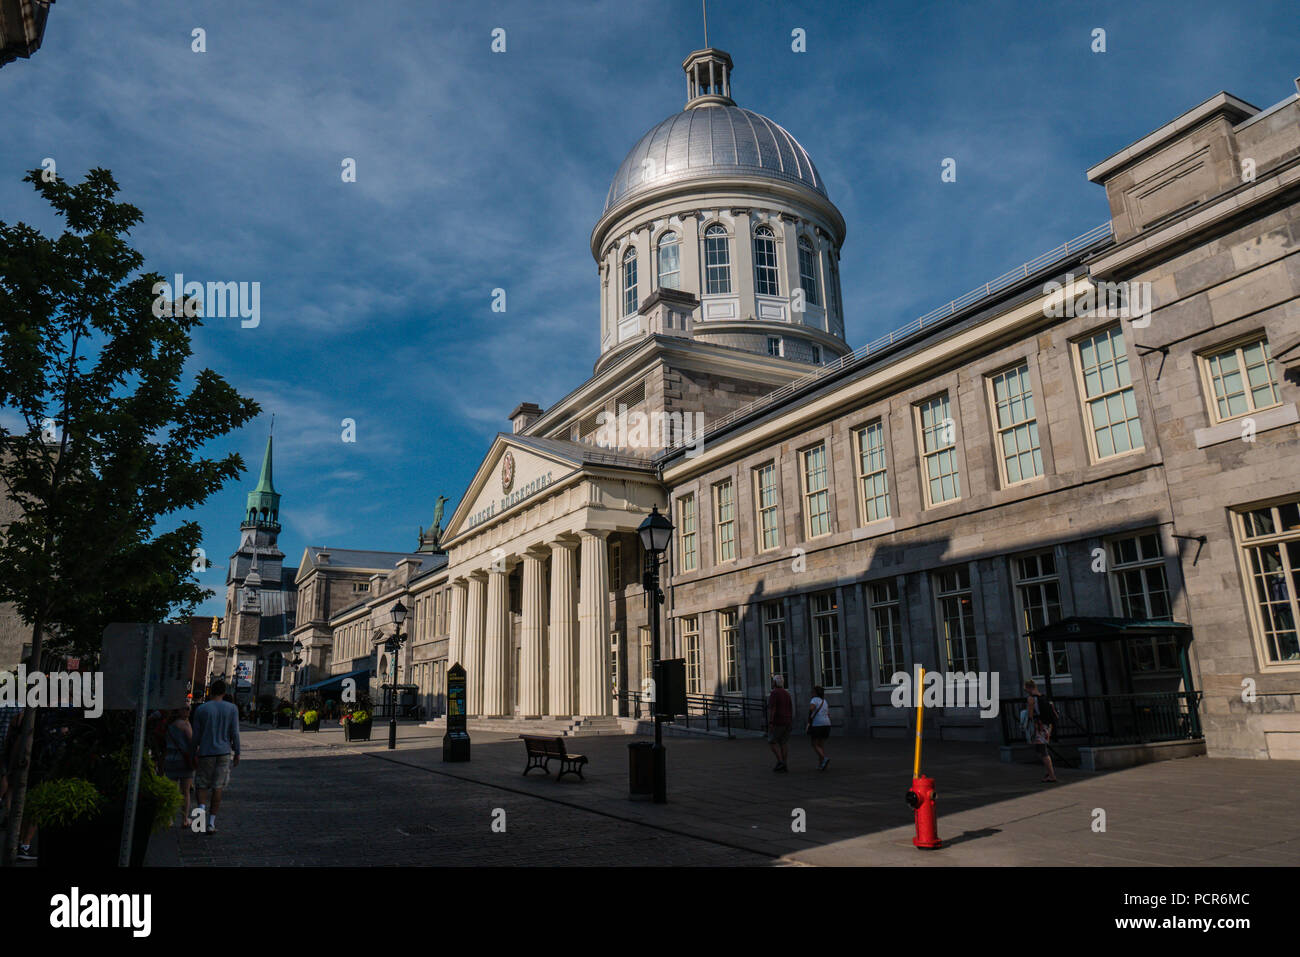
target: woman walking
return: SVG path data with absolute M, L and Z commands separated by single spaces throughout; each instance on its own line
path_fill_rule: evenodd
M 195 771 L 192 753 L 192 729 L 189 720 L 189 706 L 171 712 L 164 734 L 165 741 L 164 772 L 166 777 L 176 782 L 183 797 L 184 815 L 180 823 L 181 828 L 189 828 L 190 821 L 192 788 Z
M 829 706 L 824 697 L 824 688 L 818 685 L 813 687 L 814 695 L 810 702 L 808 730 L 813 748 L 820 760 L 818 768 L 823 771 L 829 766 L 829 760 L 825 752 L 825 741 L 830 732 L 830 725 Z

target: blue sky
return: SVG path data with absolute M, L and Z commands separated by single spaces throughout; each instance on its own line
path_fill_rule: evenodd
M 195 338 L 194 370 L 209 365 L 263 405 L 264 416 L 213 450 L 239 450 L 250 471 L 196 512 L 214 568 L 201 579 L 219 591 L 247 491 L 254 485 L 271 413 L 276 413 L 275 485 L 283 495 L 281 547 L 294 565 L 307 544 L 401 550 L 412 548 L 439 492 L 456 502 L 505 417 L 521 400 L 550 405 L 588 377 L 598 350 L 598 285 L 587 243 L 615 169 L 644 131 L 683 106 L 682 57 L 702 44 L 699 0 L 450 3 L 439 0 L 128 2 L 54 6 L 42 50 L 1 70 L 0 219 L 55 227 L 21 175 L 51 156 L 66 179 L 105 165 L 146 219 L 133 235 L 151 270 L 195 279 L 261 283 L 261 325 L 212 318 Z M 1300 66 L 1300 8 L 1293 1 L 1231 6 L 1216 2 L 795 3 L 766 0 L 712 0 L 709 40 L 734 56 L 734 98 L 786 127 L 811 153 L 849 227 L 841 264 L 849 342 L 857 347 L 1106 220 L 1104 192 L 1086 181 L 1084 170 L 1223 88 L 1263 108 L 1291 95 Z M 943 158 L 957 159 L 957 182 L 940 182 Z M 491 312 L 491 291 L 506 288 L 508 312 Z M 341 441 L 341 419 L 356 419 L 357 442 Z M 506 30 L 506 53 L 490 52 L 492 30 Z M 807 53 L 791 52 L 793 29 L 806 30 Z M 341 181 L 343 158 L 356 159 L 357 182 Z M 1093 29 L 1106 29 L 1106 53 L 1091 52 Z M 207 53 L 190 50 L 194 28 L 205 29 Z

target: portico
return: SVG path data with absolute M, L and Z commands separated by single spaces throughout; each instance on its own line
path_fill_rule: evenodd
M 503 434 L 498 436 L 449 524 L 445 540 L 452 586 L 449 657 L 467 668 L 467 706 L 471 716 L 594 717 L 615 714 L 611 673 L 611 599 L 610 536 L 631 535 L 652 506 L 667 503 L 648 458 L 611 452 L 576 442 Z

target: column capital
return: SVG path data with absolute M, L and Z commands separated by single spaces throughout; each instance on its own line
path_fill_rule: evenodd
M 530 560 L 537 561 L 543 561 L 550 557 L 551 549 L 547 544 L 537 544 L 526 547 L 522 553 L 523 560 L 526 562 Z
M 575 538 L 559 537 L 549 541 L 547 544 L 553 552 L 557 549 L 575 550 L 581 542 Z
M 603 529 L 583 529 L 578 532 L 580 538 L 587 538 L 606 539 L 611 534 L 611 530 Z

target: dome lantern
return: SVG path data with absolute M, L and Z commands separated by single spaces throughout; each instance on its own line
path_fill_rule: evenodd
M 706 48 L 690 53 L 682 65 L 688 80 L 686 110 L 702 106 L 713 105 L 734 106 L 736 102 L 731 98 L 730 75 L 734 65 L 729 53 L 715 48 Z

